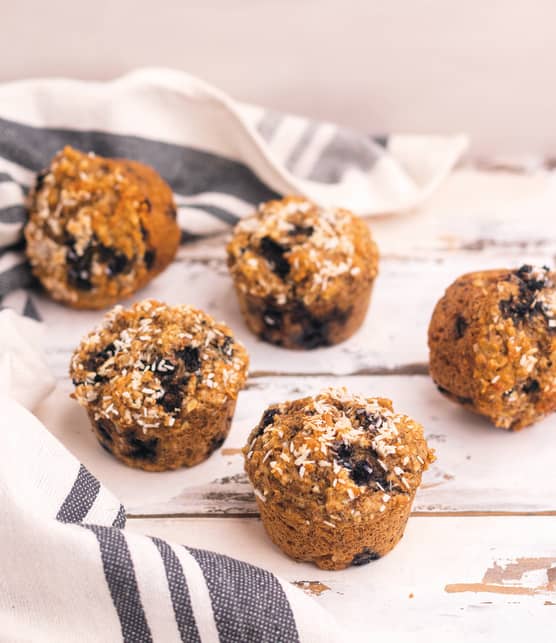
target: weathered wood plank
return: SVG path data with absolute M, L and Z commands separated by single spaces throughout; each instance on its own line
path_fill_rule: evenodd
M 281 553 L 267 538 L 260 521 L 232 518 L 223 523 L 222 519 L 172 519 L 129 520 L 127 529 L 164 538 L 188 545 L 210 549 L 239 558 L 268 569 L 310 592 L 346 629 L 346 640 L 374 641 L 383 636 L 385 640 L 430 641 L 432 632 L 441 640 L 458 641 L 505 641 L 528 640 L 533 633 L 551 633 L 554 627 L 556 597 L 556 517 L 499 517 L 477 518 L 411 517 L 401 543 L 384 558 L 369 565 L 337 572 L 323 571 L 312 565 L 294 562 Z
M 60 382 L 57 390 L 39 409 L 39 416 L 50 430 L 95 474 L 120 498 L 131 514 L 147 515 L 192 514 L 229 515 L 256 515 L 256 507 L 250 486 L 243 472 L 243 461 L 240 451 L 252 427 L 256 425 L 265 407 L 270 403 L 314 393 L 327 386 L 346 386 L 355 392 L 389 397 L 394 400 L 396 409 L 410 414 L 423 424 L 431 446 L 436 449 L 438 460 L 426 474 L 414 506 L 415 512 L 537 512 L 556 511 L 556 470 L 553 465 L 553 455 L 556 450 L 556 417 L 549 418 L 535 426 L 514 434 L 490 427 L 483 419 L 469 413 L 443 398 L 427 376 L 391 375 L 387 376 L 315 377 L 265 377 L 251 379 L 247 389 L 241 393 L 230 436 L 220 451 L 194 469 L 155 474 L 130 469 L 119 463 L 96 444 L 84 412 L 69 396 L 71 386 L 68 380 Z
M 356 335 L 338 346 L 306 352 L 294 352 L 269 345 L 253 336 L 243 322 L 225 265 L 220 261 L 199 261 L 177 262 L 135 298 L 154 297 L 173 304 L 190 303 L 207 311 L 217 319 L 226 321 L 251 354 L 251 373 L 380 373 L 394 369 L 399 372 L 426 373 L 427 351 L 427 328 L 434 305 L 449 284 L 460 274 L 477 269 L 519 265 L 525 262 L 552 263 L 553 250 L 527 250 L 517 254 L 509 250 L 491 249 L 480 252 L 436 252 L 431 257 L 412 258 L 384 258 L 381 263 L 381 272 L 376 283 L 369 312 L 363 326 Z M 41 297 L 39 307 L 49 328 L 47 352 L 50 364 L 59 377 L 65 376 L 71 352 L 84 334 L 101 320 L 103 312 L 74 311 L 69 317 L 66 309 Z
M 453 279 L 464 272 L 491 267 L 516 266 L 522 263 L 553 264 L 556 253 L 556 226 L 553 221 L 556 210 L 555 174 L 542 171 L 520 175 L 504 173 L 495 174 L 462 168 L 453 174 L 421 211 L 401 216 L 374 217 L 370 222 L 383 254 L 369 314 L 362 329 L 353 338 L 337 347 L 305 353 L 294 353 L 264 344 L 252 336 L 243 323 L 224 261 L 225 240 L 222 236 L 183 246 L 178 260 L 133 299 L 152 297 L 174 303 L 190 303 L 227 322 L 246 345 L 251 355 L 251 372 L 256 373 L 381 373 L 394 369 L 398 372 L 426 372 L 426 329 L 434 303 Z M 84 334 L 101 319 L 103 312 L 72 311 L 71 317 L 66 309 L 37 294 L 39 307 L 49 328 L 48 354 L 51 366 L 59 377 L 65 376 L 69 355 Z

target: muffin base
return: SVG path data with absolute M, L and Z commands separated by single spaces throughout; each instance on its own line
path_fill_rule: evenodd
M 244 319 L 249 329 L 263 341 L 286 348 L 300 350 L 308 350 L 337 344 L 351 337 L 362 325 L 366 316 L 372 292 L 373 282 L 369 282 L 360 287 L 350 303 L 341 304 L 332 303 L 327 306 L 319 306 L 317 310 L 312 310 L 300 301 L 278 305 L 271 299 L 256 296 L 237 290 L 239 305 Z
M 94 432 L 101 446 L 127 466 L 153 472 L 158 472 L 196 465 L 205 460 L 223 444 L 229 432 L 237 400 L 229 400 L 219 408 L 195 410 L 183 419 L 177 419 L 174 427 L 149 428 L 147 433 L 143 434 L 141 426 L 129 427 L 119 431 L 115 423 L 104 418 L 95 421 L 93 413 L 88 414 Z
M 335 527 L 325 524 L 320 519 L 307 522 L 307 518 L 294 508 L 270 501 L 262 502 L 257 496 L 257 502 L 263 524 L 272 541 L 286 554 L 296 560 L 312 562 L 322 569 L 335 570 L 366 564 L 383 556 L 393 549 L 402 537 L 406 526 L 415 494 L 393 497 L 384 511 L 367 516 L 363 515 L 359 522 L 352 520 L 343 523 L 337 522 Z

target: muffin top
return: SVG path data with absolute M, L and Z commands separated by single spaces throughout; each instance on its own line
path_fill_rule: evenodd
M 244 451 L 247 472 L 261 502 L 283 498 L 285 494 L 306 511 L 310 504 L 316 512 L 326 515 L 328 521 L 369 512 L 382 512 L 393 497 L 405 496 L 409 499 L 420 483 L 422 473 L 434 459 L 433 451 L 429 449 L 423 435 L 423 427 L 407 416 L 395 413 L 390 399 L 353 396 L 343 388 L 326 390 L 317 395 L 270 406 L 264 413 L 259 425 L 252 431 Z
M 355 279 L 372 281 L 377 273 L 378 252 L 366 224 L 351 212 L 342 209 L 322 208 L 302 197 L 289 197 L 262 204 L 254 214 L 241 220 L 234 230 L 232 239 L 228 246 L 228 263 L 237 288 L 254 296 L 272 298 L 279 306 L 291 301 L 301 301 L 308 306 L 317 299 L 332 299 Z
M 171 242 L 177 244 L 179 231 L 174 221 L 176 214 L 171 190 L 151 168 L 133 161 L 105 158 L 66 147 L 53 158 L 49 168 L 38 175 L 35 187 L 29 198 L 29 219 L 25 231 L 28 255 L 32 265 L 41 267 L 40 279 L 56 298 L 71 301 L 77 300 L 80 292 L 93 294 L 97 290 L 106 290 L 108 281 L 113 281 L 112 290 L 129 294 L 131 285 L 156 266 L 156 247 L 151 222 L 153 215 L 166 217 L 173 233 Z
M 114 422 L 122 429 L 141 427 L 146 434 L 149 428 L 172 427 L 178 418 L 183 417 L 202 406 L 218 406 L 235 397 L 246 381 L 248 356 L 244 347 L 234 339 L 229 328 L 224 324 L 215 322 L 209 315 L 188 305 L 172 307 L 154 300 L 144 300 L 127 309 L 117 306 L 106 316 L 101 326 L 84 338 L 71 360 L 70 373 L 76 388 L 74 395 L 78 402 L 93 412 L 95 419 L 105 418 Z

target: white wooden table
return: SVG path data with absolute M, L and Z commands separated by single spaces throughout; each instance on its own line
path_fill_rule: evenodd
M 221 450 L 196 468 L 156 475 L 126 468 L 97 446 L 83 410 L 68 397 L 72 386 L 66 374 L 70 351 L 101 314 L 73 313 L 44 300 L 40 306 L 49 325 L 48 359 L 58 379 L 58 387 L 37 412 L 50 430 L 123 501 L 129 513 L 128 529 L 222 552 L 267 568 L 309 591 L 347 627 L 360 631 L 357 641 L 402 638 L 413 641 L 428 641 L 432 633 L 445 635 L 444 640 L 494 641 L 519 639 L 536 634 L 550 638 L 556 616 L 556 420 L 554 416 L 523 432 L 509 433 L 494 428 L 441 397 L 427 374 L 426 329 L 433 305 L 456 275 L 475 269 L 518 266 L 523 263 L 554 264 L 556 252 L 556 176 L 540 164 L 529 169 L 470 167 L 459 169 L 421 211 L 401 216 L 381 216 L 370 222 L 383 256 L 368 319 L 360 332 L 341 346 L 304 353 L 292 352 L 260 343 L 245 329 L 226 273 L 223 237 L 185 246 L 170 269 L 141 293 L 174 303 L 189 302 L 228 322 L 251 353 L 251 376 L 246 390 L 241 393 L 231 433 Z M 430 445 L 436 449 L 438 460 L 424 478 L 404 538 L 392 553 L 369 565 L 332 573 L 288 559 L 268 540 L 258 519 L 254 498 L 243 471 L 240 449 L 268 403 L 309 394 L 327 385 L 345 385 L 356 392 L 391 397 L 397 409 L 414 416 L 424 425 Z

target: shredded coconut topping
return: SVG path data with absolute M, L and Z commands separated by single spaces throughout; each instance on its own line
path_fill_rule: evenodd
M 74 395 L 79 402 L 93 412 L 95 419 L 117 419 L 120 426 L 137 426 L 147 429 L 157 427 L 171 427 L 200 404 L 207 403 L 218 405 L 235 398 L 245 381 L 248 358 L 244 347 L 234 340 L 228 327 L 215 321 L 205 313 L 187 305 L 171 307 L 153 300 L 145 300 L 126 310 L 119 305 L 106 315 L 101 327 L 86 336 L 72 358 L 70 370 L 76 389 Z
M 375 498 L 376 505 L 385 505 L 394 496 L 405 496 L 419 484 L 421 473 L 433 459 L 432 452 L 428 450 L 422 434 L 422 427 L 406 416 L 395 413 L 389 400 L 352 395 L 344 388 L 326 390 L 315 396 L 271 406 L 251 435 L 249 450 L 252 455 L 246 463 L 246 469 L 254 485 L 265 492 L 265 496 L 285 486 L 300 497 L 305 493 L 317 494 L 323 503 L 332 511 L 345 509 L 363 498 Z
M 279 201 L 272 201 L 260 205 L 258 211 L 251 216 L 241 220 L 235 228 L 233 239 L 229 245 L 230 268 L 241 289 L 258 296 L 272 296 L 276 304 L 281 305 L 292 299 L 301 300 L 308 306 L 329 289 L 333 291 L 346 279 L 373 279 L 376 275 L 376 261 L 370 260 L 376 249 L 365 224 L 349 211 L 337 208 L 322 208 L 304 198 L 289 197 Z

